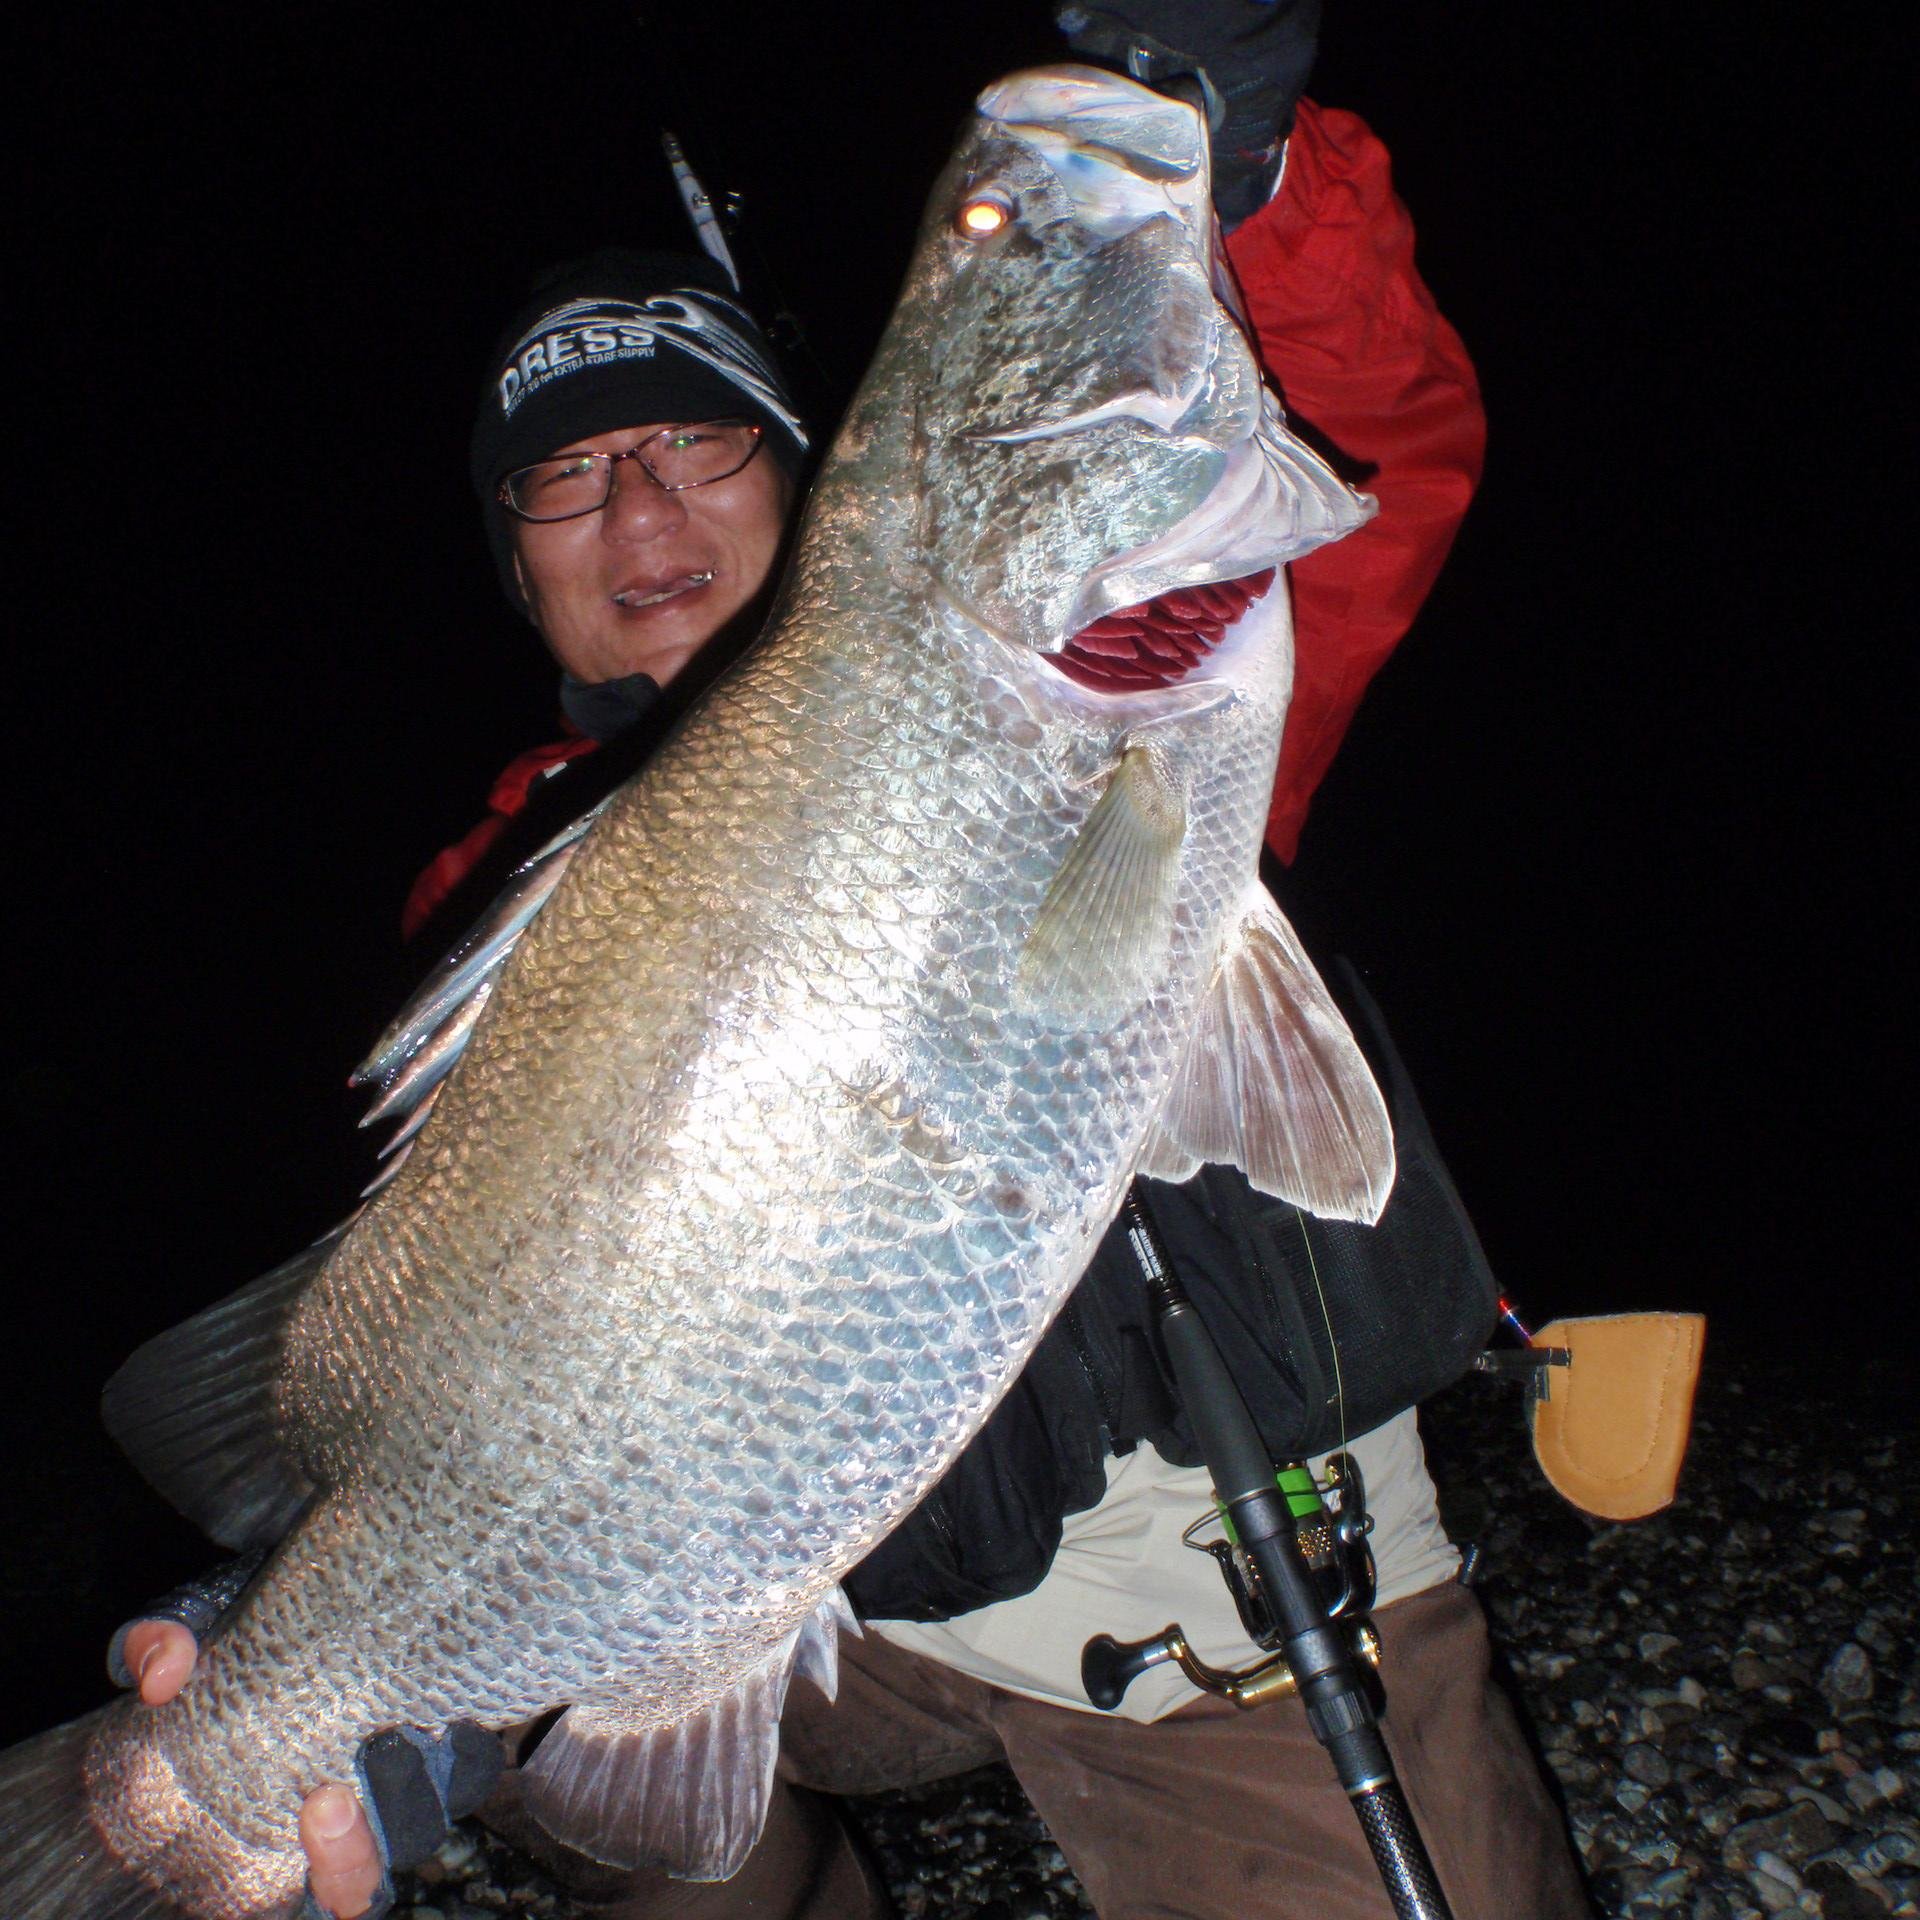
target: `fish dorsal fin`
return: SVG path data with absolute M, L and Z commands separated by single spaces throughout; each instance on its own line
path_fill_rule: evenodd
M 1357 1043 L 1287 921 L 1263 886 L 1255 879 L 1228 934 L 1217 975 L 1199 1013 L 1191 1046 L 1140 1167 L 1158 1178 L 1184 1179 L 1203 1162 L 1238 1165 L 1254 1186 L 1319 1216 L 1371 1224 L 1379 1218 L 1394 1180 L 1392 1125 L 1383 1099 Z
M 276 1542 L 316 1491 L 294 1461 L 278 1424 L 277 1397 L 287 1320 L 339 1241 L 338 1229 L 271 1272 L 137 1349 L 109 1381 L 102 1398 L 103 1423 L 136 1467 L 175 1507 L 220 1543 L 238 1550 Z
M 496 981 L 523 934 L 561 881 L 589 828 L 606 804 L 605 800 L 572 823 L 518 867 L 471 931 L 437 964 L 351 1076 L 351 1085 L 380 1087 L 379 1094 L 361 1124 L 421 1117 L 461 1056 Z M 417 1129 L 404 1124 L 388 1151 Z
M 662 1868 L 679 1880 L 725 1880 L 739 1870 L 765 1823 L 779 1744 L 779 1721 L 792 1674 L 804 1673 L 832 1699 L 838 1686 L 837 1635 L 860 1630 L 838 1587 L 769 1659 L 701 1711 L 667 1727 L 646 1724 L 634 1710 L 615 1706 L 575 1706 L 566 1712 L 523 1770 L 527 1802 L 542 1826 L 568 1846 L 613 1866 Z
M 1150 992 L 1167 950 L 1186 817 L 1185 792 L 1163 749 L 1138 742 L 1127 747 L 1098 801 L 1094 804 L 1046 893 L 1017 964 L 1015 1004 L 1030 1012 L 1077 1019 L 1111 1017 Z

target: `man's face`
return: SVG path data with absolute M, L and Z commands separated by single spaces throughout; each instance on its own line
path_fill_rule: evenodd
M 612 494 L 600 511 L 553 523 L 513 522 L 514 571 L 532 618 L 562 668 L 580 682 L 597 683 L 644 671 L 663 686 L 761 589 L 779 549 L 794 489 L 765 446 L 739 472 L 719 481 L 669 494 L 633 459 L 614 465 Z M 587 437 L 552 451 L 621 454 L 672 423 L 654 422 Z

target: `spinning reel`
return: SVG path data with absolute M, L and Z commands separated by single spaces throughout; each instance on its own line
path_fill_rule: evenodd
M 1134 1679 L 1151 1668 L 1172 1661 L 1194 1686 L 1247 1709 L 1294 1694 L 1298 1684 L 1280 1648 L 1287 1635 L 1271 1604 L 1256 1563 L 1246 1550 L 1226 1509 L 1218 1504 L 1184 1531 L 1183 1545 L 1213 1557 L 1233 1598 L 1240 1622 L 1250 1640 L 1273 1656 L 1242 1669 L 1216 1669 L 1195 1656 L 1178 1622 L 1147 1639 L 1125 1644 L 1103 1634 L 1088 1642 L 1082 1653 L 1082 1680 L 1090 1701 L 1104 1710 L 1116 1709 Z M 1357 1462 L 1344 1452 L 1328 1460 L 1324 1493 L 1302 1462 L 1287 1463 L 1276 1474 L 1276 1484 L 1293 1517 L 1296 1542 L 1329 1621 L 1343 1626 L 1354 1653 L 1373 1667 L 1379 1665 L 1379 1641 L 1367 1617 L 1375 1595 L 1375 1569 L 1367 1538 L 1372 1523 L 1366 1511 L 1364 1480 Z

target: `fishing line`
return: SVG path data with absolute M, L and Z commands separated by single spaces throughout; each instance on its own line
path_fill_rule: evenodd
M 1338 1344 L 1308 1231 L 1304 1212 L 1296 1209 L 1296 1220 L 1308 1258 L 1310 1271 L 1327 1334 L 1334 1367 L 1340 1436 L 1340 1451 L 1344 1453 L 1348 1447 L 1343 1379 Z

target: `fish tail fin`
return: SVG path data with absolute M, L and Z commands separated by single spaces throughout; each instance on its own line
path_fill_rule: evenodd
M 91 1816 L 86 1773 L 88 1751 L 101 1724 L 114 1710 L 110 1706 L 0 1753 L 0 1913 L 8 1920 L 183 1920 L 183 1910 L 147 1885 L 111 1851 Z

